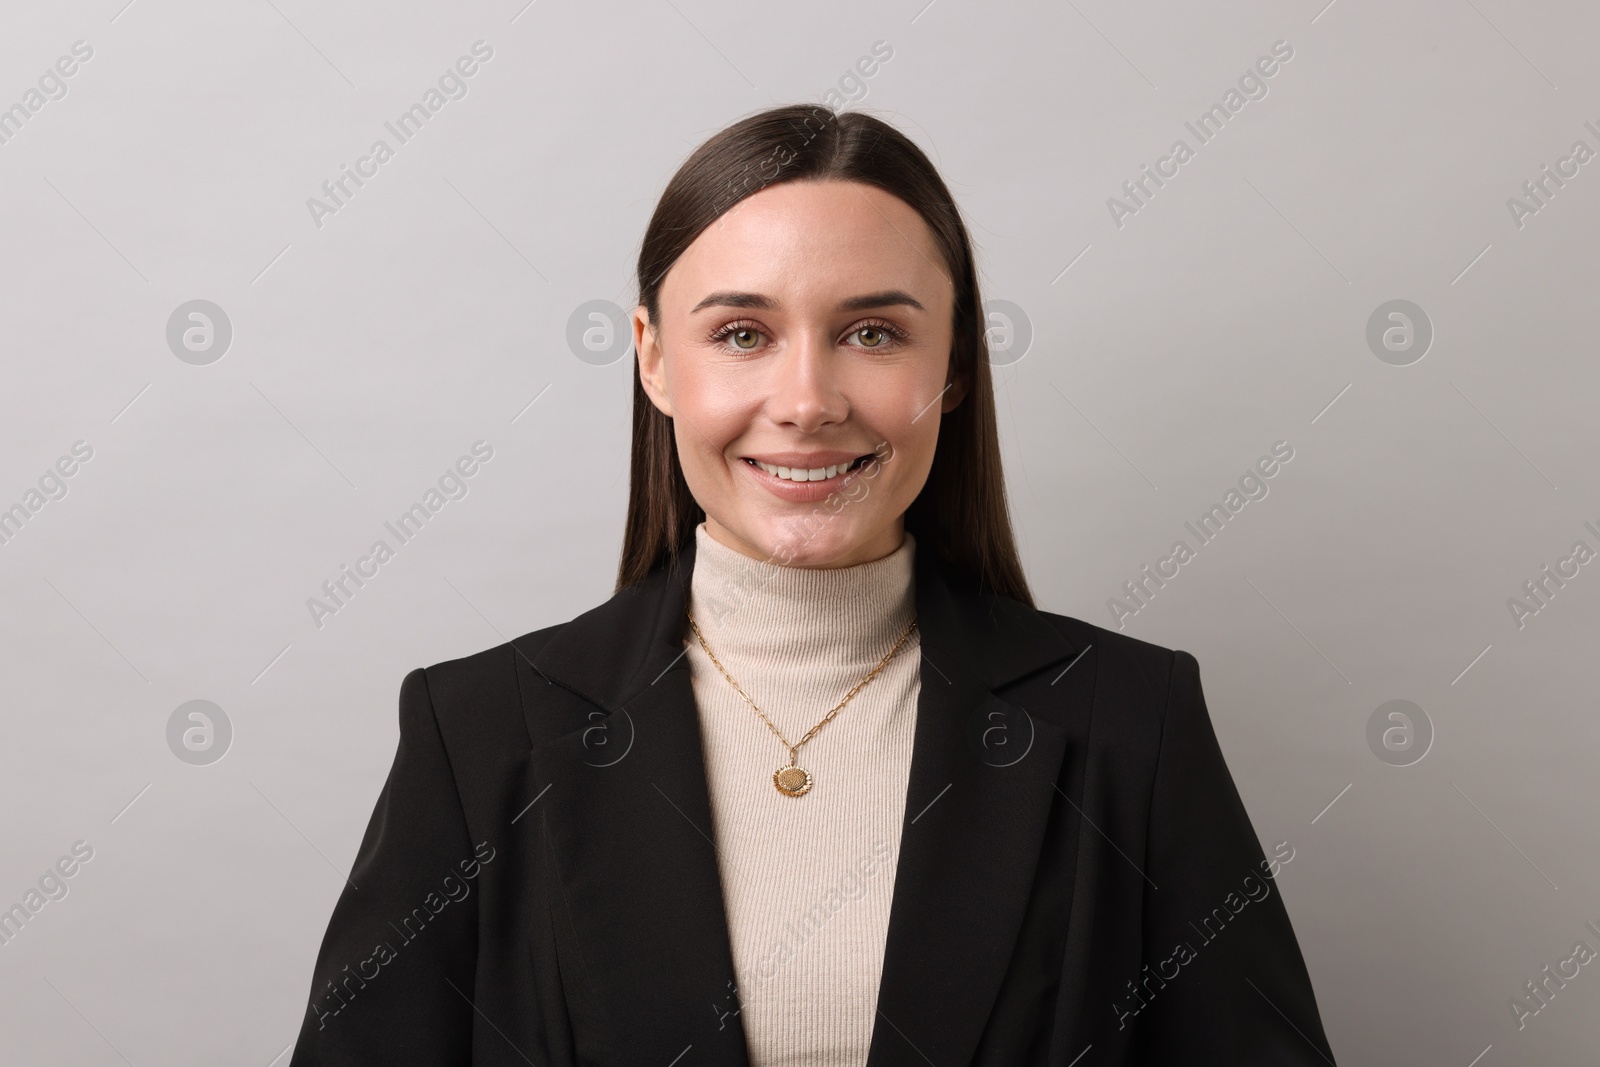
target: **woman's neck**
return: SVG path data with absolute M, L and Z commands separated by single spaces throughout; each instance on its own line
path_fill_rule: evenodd
M 797 546 L 784 546 L 769 552 L 747 541 L 711 517 L 705 518 L 700 527 L 711 540 L 735 550 L 748 557 L 765 562 L 782 562 L 786 565 L 818 569 L 835 569 L 878 560 L 891 554 L 900 547 L 906 535 L 904 516 L 860 544 L 853 546 L 841 556 L 824 559 L 818 558 L 818 549 L 808 543 Z
M 715 656 L 738 678 L 732 661 L 759 669 L 763 663 L 806 660 L 870 670 L 885 656 L 915 614 L 914 575 L 915 538 L 906 530 L 898 549 L 865 563 L 833 568 L 793 567 L 751 557 L 715 539 L 704 523 L 696 528 L 696 554 L 690 585 L 690 611 Z

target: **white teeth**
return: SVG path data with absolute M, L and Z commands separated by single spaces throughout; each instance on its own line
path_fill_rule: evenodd
M 834 477 L 840 472 L 849 468 L 849 464 L 836 465 L 823 468 L 807 469 L 791 468 L 755 461 L 758 467 L 768 473 L 784 479 L 799 482 L 825 480 Z

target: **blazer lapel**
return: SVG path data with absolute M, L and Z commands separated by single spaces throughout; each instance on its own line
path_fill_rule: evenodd
M 748 1067 L 714 840 L 698 718 L 681 638 L 693 547 L 676 568 L 659 568 L 647 580 L 567 624 L 532 657 L 532 669 L 580 699 L 575 728 L 531 749 L 534 789 L 547 792 L 538 804 L 565 905 L 576 934 L 581 974 L 567 985 L 576 1024 L 586 1006 L 597 1015 L 583 1033 L 604 1035 L 605 1049 L 579 1048 L 585 1059 L 607 1064 L 664 1063 Z M 537 738 L 549 725 L 529 723 Z
M 1031 893 L 1031 885 L 1069 735 L 1063 727 L 1004 699 L 998 691 L 1072 658 L 1078 650 L 1031 607 L 976 590 L 950 572 L 930 552 L 917 558 L 917 594 L 923 657 L 912 763 L 874 1035 L 866 1067 L 970 1063 L 1003 980 Z
M 568 730 L 534 745 L 530 758 L 541 817 L 582 958 L 573 984 L 593 997 L 598 1031 L 608 1036 L 605 1062 L 671 1061 L 693 1047 L 682 1063 L 748 1067 L 715 847 L 702 746 L 683 639 L 685 607 L 695 554 L 691 540 L 677 562 L 566 625 L 526 662 L 572 701 Z M 969 1061 L 998 991 L 1021 923 L 1066 741 L 1064 729 L 1007 701 L 996 691 L 1073 656 L 1077 650 L 1032 609 L 972 588 L 920 544 L 914 579 L 923 658 L 910 778 L 869 1067 Z M 548 708 L 536 709 L 527 697 L 531 734 L 549 738 Z

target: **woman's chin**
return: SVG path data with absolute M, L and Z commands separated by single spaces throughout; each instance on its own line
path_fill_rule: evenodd
M 756 536 L 760 539 L 758 549 L 775 561 L 786 565 L 805 567 L 837 567 L 863 561 L 864 542 L 871 533 L 859 523 L 840 514 L 808 514 L 791 519 L 770 519 L 760 524 Z

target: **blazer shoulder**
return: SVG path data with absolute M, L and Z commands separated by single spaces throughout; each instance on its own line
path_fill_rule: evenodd
M 1181 665 L 1195 662 L 1191 653 L 1139 639 L 1074 617 L 1041 610 L 1040 614 L 1077 649 L 1078 653 L 1094 656 L 1095 676 L 1094 706 L 1096 721 L 1106 720 L 1124 725 L 1138 725 L 1143 736 L 1151 729 L 1158 740 Z
M 503 684 L 508 665 L 514 666 L 519 658 L 530 663 L 547 642 L 568 623 L 562 622 L 523 635 L 471 654 L 438 662 L 424 669 L 437 700 L 440 687 L 457 694 L 470 694 L 475 690 L 492 689 Z
M 1041 610 L 1040 614 L 1080 651 L 1091 648 L 1101 654 L 1099 661 L 1103 667 L 1121 673 L 1132 672 L 1160 683 L 1164 696 L 1166 683 L 1170 680 L 1177 656 L 1189 653 L 1147 641 L 1070 616 Z
M 522 691 L 528 676 L 537 677 L 531 664 L 541 647 L 566 624 L 553 625 L 474 653 L 413 670 L 405 681 L 420 680 L 424 685 L 441 736 L 459 780 L 499 769 L 528 748 L 530 741 L 524 716 Z

